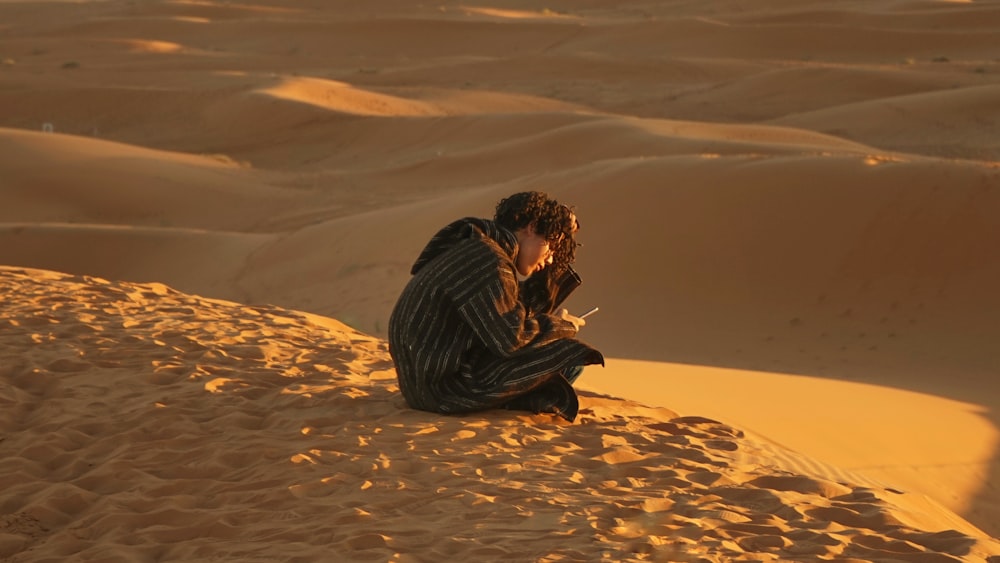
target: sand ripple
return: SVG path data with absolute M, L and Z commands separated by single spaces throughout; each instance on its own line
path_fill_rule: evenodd
M 585 395 L 581 420 L 572 426 L 549 417 L 496 412 L 454 418 L 406 410 L 396 390 L 385 343 L 333 321 L 274 307 L 252 307 L 191 296 L 159 284 L 134 284 L 27 269 L 1 268 L 0 283 L 6 299 L 0 313 L 0 405 L 0 556 L 10 561 L 116 560 L 367 561 L 558 560 L 757 561 L 806 560 L 942 562 L 987 560 L 1000 546 L 986 537 L 915 527 L 893 491 L 787 471 L 757 455 L 762 446 L 739 430 L 705 418 L 687 417 L 604 396 Z

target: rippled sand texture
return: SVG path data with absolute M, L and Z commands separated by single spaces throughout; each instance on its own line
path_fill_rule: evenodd
M 911 513 L 896 501 L 907 495 L 839 478 L 838 482 L 794 470 L 808 463 L 725 424 L 601 396 L 584 396 L 582 420 L 572 426 L 553 418 L 500 412 L 446 418 L 402 408 L 384 343 L 327 319 L 275 307 L 252 307 L 195 297 L 158 284 L 135 284 L 33 270 L 2 268 L 0 284 L 8 298 L 2 319 L 3 408 L 0 415 L 3 486 L 0 550 L 9 561 L 120 560 L 394 560 L 646 560 L 699 561 L 827 559 L 918 561 L 976 561 L 1000 550 L 996 541 L 955 531 L 930 532 L 913 524 L 928 514 Z

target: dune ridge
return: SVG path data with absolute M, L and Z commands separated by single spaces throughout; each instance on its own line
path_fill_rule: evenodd
M 138 284 L 4 266 L 0 278 L 5 293 L 3 350 L 4 393 L 2 459 L 5 495 L 0 503 L 0 550 L 9 561 L 57 561 L 66 557 L 266 560 L 308 561 L 333 555 L 354 560 L 418 561 L 455 558 L 719 561 L 793 559 L 803 557 L 911 561 L 984 561 L 1000 552 L 1000 544 L 978 532 L 920 528 L 907 522 L 929 517 L 896 504 L 901 493 L 784 470 L 771 454 L 776 450 L 722 423 L 597 395 L 585 395 L 582 420 L 572 426 L 545 416 L 500 412 L 449 418 L 405 409 L 396 391 L 385 342 L 330 321 L 275 307 L 253 307 L 187 295 L 160 284 Z M 786 450 L 791 465 L 808 466 Z

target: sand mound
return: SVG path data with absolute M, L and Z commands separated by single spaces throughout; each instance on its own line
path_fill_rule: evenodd
M 62 134 L 0 129 L 0 166 L 4 171 L 4 188 L 0 194 L 0 222 L 64 222 L 136 226 L 183 227 L 219 230 L 239 230 L 257 223 L 265 213 L 280 209 L 289 198 L 278 190 L 253 180 L 246 169 L 222 156 L 200 156 L 147 149 L 110 141 Z
M 717 422 L 600 396 L 585 396 L 580 423 L 568 425 L 550 417 L 502 412 L 448 418 L 403 408 L 384 343 L 332 321 L 273 307 L 249 307 L 190 296 L 159 284 L 134 284 L 34 270 L 2 268 L 0 282 L 7 296 L 3 315 L 2 410 L 4 496 L 0 504 L 0 552 L 10 561 L 155 558 L 173 560 L 339 559 L 413 561 L 486 559 L 727 561 L 820 558 L 909 561 L 981 561 L 1000 550 L 997 542 L 958 531 L 915 526 L 935 515 L 901 507 L 899 493 L 785 470 L 768 460 L 773 448 Z
M 776 124 L 799 127 L 820 131 L 880 146 L 891 146 L 902 151 L 953 157 L 958 156 L 975 157 L 987 160 L 1000 153 L 1000 142 L 995 138 L 996 123 L 987 116 L 1000 114 L 1000 86 L 989 85 L 896 96 L 887 96 L 877 101 L 867 101 L 775 119 Z M 878 126 L 873 125 L 874 119 L 880 122 Z

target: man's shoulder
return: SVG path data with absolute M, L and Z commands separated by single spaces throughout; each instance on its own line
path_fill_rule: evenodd
M 515 235 L 505 228 L 490 220 L 468 217 L 455 221 L 440 231 L 439 235 L 446 232 L 450 235 L 450 246 L 456 251 L 473 255 L 480 255 L 484 257 L 488 255 L 496 256 L 500 261 L 509 261 L 515 256 L 517 248 L 517 240 Z
M 512 254 L 517 244 L 516 237 L 506 229 L 489 220 L 472 217 L 466 217 L 452 222 L 442 228 L 434 234 L 425 246 L 417 260 L 417 269 L 437 256 L 467 241 L 492 241 L 508 254 Z

